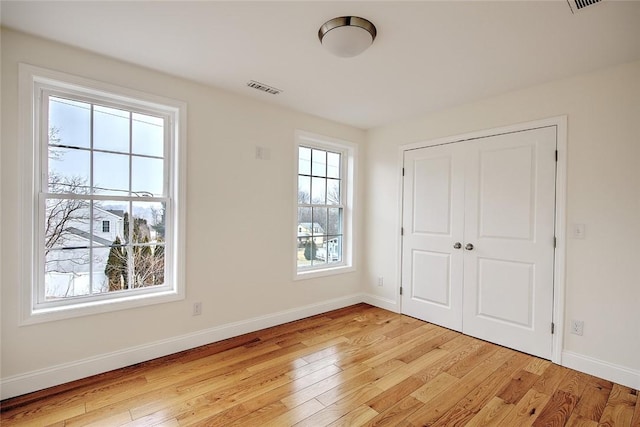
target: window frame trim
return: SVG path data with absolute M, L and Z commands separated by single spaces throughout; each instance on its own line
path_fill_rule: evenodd
M 294 217 L 292 258 L 293 262 L 293 279 L 296 281 L 352 272 L 356 270 L 355 257 L 355 231 L 354 222 L 356 201 L 357 153 L 357 145 L 348 141 L 321 135 L 301 130 L 295 130 L 294 141 L 294 201 Z M 299 269 L 297 264 L 298 240 L 298 188 L 299 166 L 299 146 L 302 146 L 341 153 L 342 184 L 341 193 L 343 208 L 342 241 L 342 262 L 321 267 L 310 267 Z
M 24 238 L 20 241 L 22 257 L 20 295 L 20 326 L 77 317 L 181 300 L 185 299 L 186 197 L 186 124 L 187 106 L 185 102 L 43 68 L 19 63 L 19 137 L 23 147 L 21 151 L 23 170 L 22 174 L 21 227 Z M 172 222 L 173 247 L 165 253 L 172 266 L 171 270 L 172 285 L 159 290 L 127 291 L 127 295 L 115 295 L 111 298 L 80 298 L 80 302 L 52 307 L 38 303 L 39 273 L 42 246 L 34 226 L 40 223 L 43 196 L 39 192 L 44 175 L 36 176 L 36 172 L 47 173 L 42 164 L 43 152 L 42 105 L 41 94 L 47 90 L 50 94 L 57 91 L 71 95 L 109 102 L 122 106 L 130 106 L 136 111 L 147 108 L 156 113 L 160 111 L 169 117 L 167 133 L 173 141 L 167 149 L 165 184 L 169 190 L 168 217 Z

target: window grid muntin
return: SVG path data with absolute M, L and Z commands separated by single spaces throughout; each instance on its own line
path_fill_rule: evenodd
M 114 102 L 106 97 L 89 95 L 74 90 L 60 91 L 38 84 L 36 89 L 39 106 L 40 117 L 36 116 L 37 124 L 40 129 L 39 160 L 41 175 L 40 186 L 37 190 L 39 211 L 37 215 L 39 227 L 37 249 L 39 264 L 36 272 L 37 294 L 37 305 L 43 308 L 76 304 L 78 300 L 89 302 L 100 300 L 117 298 L 117 294 L 133 295 L 159 293 L 174 289 L 174 285 L 168 284 L 166 278 L 172 276 L 173 270 L 171 261 L 173 256 L 173 217 L 169 186 L 171 181 L 170 173 L 172 124 L 171 114 L 151 109 L 141 108 L 136 103 L 126 102 Z M 132 206 L 134 202 L 157 202 L 164 204 L 165 226 L 165 241 L 153 243 L 164 248 L 164 270 L 165 284 L 96 293 L 93 288 L 93 249 L 98 247 L 94 245 L 93 231 L 89 233 L 89 294 L 46 300 L 45 274 L 45 254 L 47 250 L 44 244 L 44 222 L 46 218 L 46 203 L 47 199 L 80 199 L 89 201 L 89 221 L 91 231 L 94 220 L 94 202 L 101 200 L 119 200 L 128 202 L 131 222 L 128 232 L 128 245 L 127 258 L 128 265 L 133 266 L 133 248 L 142 246 L 133 243 L 133 225 L 134 219 Z M 53 193 L 49 191 L 49 150 L 50 146 L 89 151 L 90 155 L 89 180 L 89 194 L 78 195 L 73 193 Z M 49 132 L 50 124 L 49 107 L 52 97 L 90 104 L 89 132 L 90 148 L 63 145 L 65 144 L 49 144 Z M 129 153 L 94 148 L 94 105 L 99 105 L 128 111 L 129 120 Z M 129 169 L 128 196 L 102 195 L 94 193 L 94 152 L 108 152 L 128 155 Z M 134 154 L 132 149 L 133 112 L 163 119 L 163 157 L 140 154 Z M 163 197 L 154 196 L 134 197 L 132 189 L 132 157 L 154 158 L 163 160 Z M 133 284 L 133 268 L 127 268 L 128 283 Z
M 309 261 L 310 265 L 300 265 L 300 261 L 296 259 L 297 271 L 310 271 L 345 265 L 346 262 L 344 254 L 344 226 L 345 204 L 346 192 L 344 188 L 344 178 L 346 175 L 346 163 L 344 158 L 347 152 L 313 145 L 298 144 L 297 148 L 298 164 L 298 169 L 297 173 L 298 181 L 296 184 L 299 192 L 299 177 L 308 177 L 310 182 L 309 189 L 309 203 L 300 203 L 300 199 L 298 196 L 298 224 L 296 230 L 300 225 L 299 208 L 311 208 L 311 236 L 307 237 L 297 237 L 297 243 L 298 247 L 303 239 L 314 239 L 318 237 L 322 238 L 325 243 L 325 260 L 317 262 L 314 257 Z M 327 223 L 326 225 L 327 229 L 323 233 L 316 235 L 314 228 L 315 221 L 314 216 L 314 208 L 326 209 Z M 313 203 L 313 178 L 323 178 L 325 182 L 324 189 L 324 203 Z M 329 212 L 329 208 L 339 210 L 339 234 L 328 234 Z M 338 204 L 328 204 L 328 184 L 329 180 L 335 180 L 339 182 L 339 187 Z M 314 174 L 313 168 L 314 152 L 318 151 L 324 153 L 324 175 Z M 329 262 L 328 243 L 333 238 L 338 238 L 339 242 L 339 257 L 337 261 L 333 262 Z M 328 177 L 329 160 L 328 162 L 329 153 L 337 155 L 339 159 L 338 172 L 338 178 Z M 311 155 L 309 163 L 309 173 L 300 173 L 300 155 L 301 149 L 307 149 L 311 151 Z

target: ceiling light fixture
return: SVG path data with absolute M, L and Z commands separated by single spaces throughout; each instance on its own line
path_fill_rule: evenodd
M 363 18 L 352 16 L 345 16 L 332 19 L 324 23 L 320 28 L 318 32 L 318 36 L 322 45 L 335 55 L 341 57 L 352 57 L 361 53 L 365 50 L 372 44 L 376 37 L 377 33 L 376 27 L 369 21 Z

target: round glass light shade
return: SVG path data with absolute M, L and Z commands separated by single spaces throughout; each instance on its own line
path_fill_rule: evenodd
M 352 57 L 361 53 L 371 45 L 376 35 L 376 30 L 372 23 L 365 19 L 356 17 L 339 17 L 326 22 L 320 29 L 318 35 L 322 45 L 335 55 L 341 57 Z

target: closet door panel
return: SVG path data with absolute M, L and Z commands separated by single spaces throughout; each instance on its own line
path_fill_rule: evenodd
M 473 245 L 473 249 L 464 252 L 463 332 L 470 335 L 545 358 L 551 358 L 551 329 L 553 302 L 554 232 L 555 200 L 555 127 L 550 127 L 485 138 L 467 146 L 465 170 L 465 216 L 464 243 Z
M 463 277 L 462 262 L 463 250 L 454 248 L 455 242 L 461 241 L 463 228 L 464 180 L 464 163 L 462 147 L 453 145 L 408 151 L 405 153 L 404 164 L 403 221 L 402 294 L 402 312 L 411 316 L 459 331 L 462 326 L 462 283 Z

